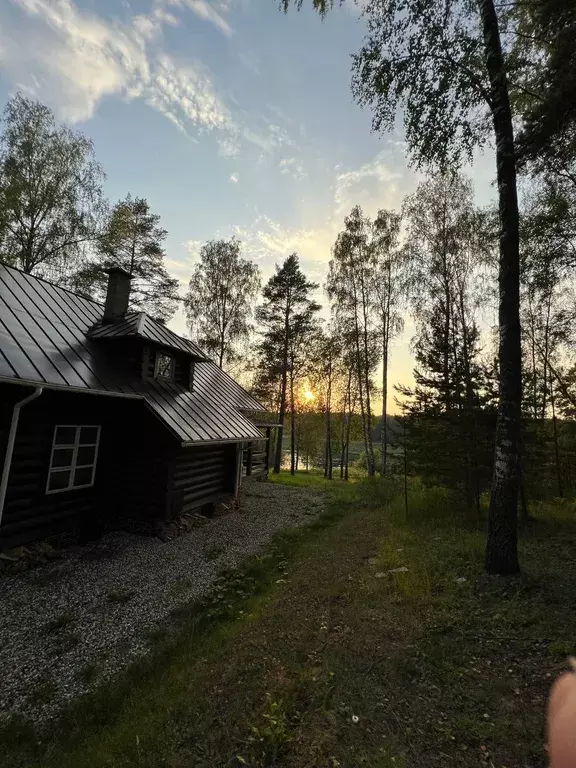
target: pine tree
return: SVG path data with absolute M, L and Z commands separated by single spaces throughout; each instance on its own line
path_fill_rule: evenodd
M 160 225 L 160 216 L 151 212 L 147 200 L 128 195 L 125 200 L 119 201 L 112 209 L 103 235 L 98 242 L 98 251 L 86 266 L 71 277 L 72 287 L 101 299 L 105 292 L 106 280 L 103 269 L 119 265 L 132 275 L 130 298 L 131 310 L 143 311 L 166 322 L 171 318 L 180 299 L 178 292 L 178 280 L 170 276 L 165 266 L 165 253 L 163 245 L 168 233 Z
M 273 471 L 279 474 L 281 465 L 283 432 L 287 405 L 288 385 L 291 373 L 296 365 L 297 345 L 299 339 L 304 339 L 314 329 L 315 317 L 321 306 L 309 296 L 319 285 L 307 280 L 299 265 L 298 254 L 292 253 L 285 260 L 281 266 L 276 265 L 275 273 L 269 280 L 262 291 L 264 302 L 257 310 L 257 320 L 261 329 L 261 340 L 258 346 L 260 364 L 257 378 L 269 388 L 277 385 L 278 399 L 278 424 Z M 257 388 L 263 385 L 257 383 Z

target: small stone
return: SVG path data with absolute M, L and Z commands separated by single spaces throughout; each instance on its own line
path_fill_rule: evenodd
M 386 574 L 385 572 L 378 572 L 375 574 L 375 578 L 379 578 L 377 579 L 383 578 L 387 575 Z
M 399 573 L 404 573 L 409 572 L 409 569 L 405 566 L 401 566 L 396 568 L 388 570 L 388 573 L 392 574 Z
M 467 581 L 466 577 L 459 577 L 454 580 L 454 581 L 459 584 L 462 584 L 466 582 Z

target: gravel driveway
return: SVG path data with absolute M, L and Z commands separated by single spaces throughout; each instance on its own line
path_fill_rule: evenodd
M 248 556 L 264 548 L 271 538 L 281 530 L 309 524 L 322 510 L 322 500 L 310 491 L 266 483 L 248 482 L 245 487 L 240 511 L 207 522 L 183 536 L 164 542 L 159 539 L 122 533 L 109 534 L 90 547 L 72 547 L 55 563 L 14 575 L 0 575 L 0 665 L 3 683 L 0 689 L 0 720 L 18 713 L 39 723 L 55 715 L 66 702 L 107 679 L 136 658 L 146 653 L 154 633 L 162 628 L 171 612 L 206 595 L 223 569 L 237 566 Z

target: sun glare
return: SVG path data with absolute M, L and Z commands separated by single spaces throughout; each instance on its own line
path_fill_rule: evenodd
M 306 389 L 303 394 L 306 401 L 308 402 L 312 401 L 315 397 L 314 393 L 309 389 Z

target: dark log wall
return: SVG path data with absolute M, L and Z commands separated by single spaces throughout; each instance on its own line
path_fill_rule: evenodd
M 0 542 L 4 547 L 29 542 L 71 529 L 96 528 L 117 517 L 146 519 L 167 514 L 167 492 L 173 453 L 177 444 L 142 402 L 119 398 L 45 390 L 40 397 L 22 409 L 19 423 L 0 534 Z M 55 424 L 70 424 L 101 425 L 101 435 L 94 487 L 46 495 L 46 485 Z M 0 467 L 3 462 L 13 403 L 31 393 L 33 388 L 0 384 Z
M 115 520 L 150 521 L 197 509 L 208 503 L 234 495 L 236 473 L 236 444 L 210 445 L 182 448 L 141 401 L 97 395 L 44 390 L 43 394 L 21 410 L 0 535 L 0 545 L 4 549 L 72 530 L 93 534 Z M 56 424 L 69 425 L 101 425 L 101 433 L 94 487 L 45 494 L 54 430 Z M 13 404 L 32 393 L 33 387 L 0 384 L 0 469 L 3 463 Z
M 205 504 L 233 494 L 236 474 L 236 444 L 182 448 L 176 453 L 173 471 L 171 499 L 172 513 L 188 512 Z

